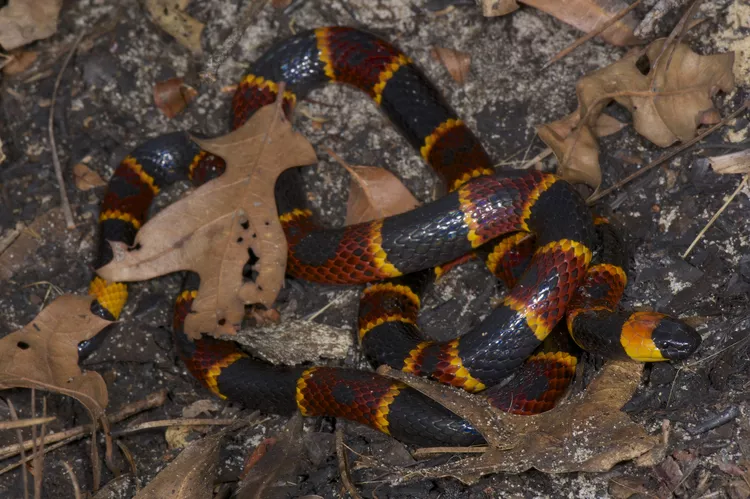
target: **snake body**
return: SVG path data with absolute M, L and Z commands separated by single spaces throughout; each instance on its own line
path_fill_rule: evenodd
M 696 349 L 701 338 L 685 324 L 660 314 L 616 311 L 626 280 L 620 246 L 605 223 L 597 222 L 576 190 L 562 179 L 537 171 L 496 173 L 482 145 L 410 59 L 391 44 L 363 30 L 335 27 L 302 32 L 276 44 L 255 62 L 240 83 L 233 100 L 233 127 L 239 127 L 259 108 L 280 98 L 287 114 L 311 91 L 329 82 L 346 83 L 366 92 L 441 178 L 449 191 L 443 197 L 404 214 L 337 229 L 323 229 L 315 223 L 294 171 L 283 173 L 277 184 L 277 204 L 289 247 L 288 274 L 321 283 L 354 284 L 377 282 L 363 292 L 358 332 L 365 354 L 376 364 L 384 364 L 474 392 L 488 390 L 488 399 L 499 408 L 525 414 L 549 409 L 572 377 L 576 358 L 565 352 L 544 350 L 542 346 L 561 320 L 581 347 L 615 357 L 649 361 L 684 358 Z M 278 368 L 256 360 L 231 343 L 205 336 L 194 343 L 183 334 L 184 321 L 198 292 L 199 276 L 189 274 L 174 310 L 175 343 L 190 372 L 215 394 L 272 412 L 336 416 L 358 421 L 409 443 L 469 445 L 484 441 L 469 423 L 409 387 L 371 372 L 327 367 Z M 151 201 L 163 186 L 188 177 L 198 186 L 224 172 L 223 160 L 203 151 L 183 133 L 174 133 L 146 141 L 123 160 L 111 178 L 101 209 L 97 268 L 113 259 L 108 241 L 133 242 L 136 232 L 145 221 Z M 488 267 L 512 286 L 505 299 L 479 325 L 456 339 L 442 343 L 425 340 L 416 325 L 423 284 L 420 272 L 457 259 L 474 250 L 488 248 Z M 91 282 L 92 311 L 110 319 L 117 318 L 127 299 L 127 286 L 97 278 Z M 286 83 L 283 95 L 278 95 L 280 82 Z M 498 385 L 515 372 L 512 382 Z

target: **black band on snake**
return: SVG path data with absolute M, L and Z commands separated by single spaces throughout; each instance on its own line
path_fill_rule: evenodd
M 312 90 L 328 82 L 348 83 L 367 93 L 442 179 L 450 192 L 439 199 L 402 215 L 326 231 L 314 223 L 295 171 L 284 172 L 277 183 L 277 204 L 289 245 L 289 275 L 322 283 L 352 284 L 383 281 L 364 290 L 358 332 L 366 355 L 376 364 L 385 364 L 475 392 L 485 391 L 492 404 L 523 415 L 548 410 L 564 391 L 575 370 L 576 358 L 561 347 L 568 339 L 557 323 L 566 324 L 574 340 L 583 348 L 609 357 L 651 361 L 687 358 L 697 347 L 701 338 L 685 324 L 657 313 L 624 313 L 616 310 L 626 282 L 621 246 L 608 223 L 593 218 L 581 197 L 566 181 L 535 171 L 496 174 L 481 144 L 409 58 L 393 46 L 374 35 L 354 29 L 336 27 L 303 32 L 272 46 L 251 68 L 233 98 L 233 128 L 241 125 L 259 108 L 281 97 L 287 114 Z M 272 412 L 338 416 L 364 423 L 403 441 L 423 445 L 470 445 L 484 441 L 470 424 L 411 388 L 370 372 L 326 367 L 282 368 L 259 362 L 233 344 L 206 336 L 192 343 L 181 329 L 198 290 L 198 276 L 190 274 L 175 306 L 174 329 L 177 348 L 191 373 L 215 394 Z M 190 178 L 197 186 L 222 174 L 223 160 L 200 150 L 183 132 L 149 140 L 125 158 L 112 176 L 101 210 L 97 268 L 112 260 L 109 240 L 132 244 L 154 197 L 164 185 Z M 481 247 L 487 255 L 488 266 L 511 287 L 505 299 L 481 324 L 453 341 L 438 343 L 426 340 L 416 326 L 425 274 L 430 268 L 455 260 Z M 127 286 L 97 278 L 91 282 L 92 311 L 110 319 L 117 318 L 127 299 Z M 280 82 L 286 82 L 284 96 L 277 96 Z M 512 381 L 497 385 L 514 373 Z

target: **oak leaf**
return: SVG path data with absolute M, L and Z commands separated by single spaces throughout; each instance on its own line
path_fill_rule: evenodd
M 317 159 L 312 146 L 301 134 L 293 131 L 278 105 L 272 104 L 261 109 L 241 127 L 225 136 L 208 140 L 194 139 L 203 149 L 225 159 L 227 166 L 224 174 L 196 189 L 189 195 L 161 211 L 140 229 L 132 249 L 121 243 L 112 243 L 114 260 L 96 271 L 104 278 L 113 281 L 134 281 L 148 279 L 176 271 L 190 270 L 199 273 L 201 280 L 198 295 L 192 306 L 193 313 L 186 318 L 185 331 L 191 338 L 198 338 L 201 333 L 234 334 L 244 315 L 244 304 L 260 303 L 270 308 L 282 286 L 287 256 L 287 243 L 278 218 L 274 196 L 274 186 L 279 173 L 291 167 L 315 163 Z M 242 270 L 250 254 L 257 258 L 254 267 L 258 277 L 251 281 L 243 281 Z
M 463 459 L 419 472 L 422 477 L 437 477 L 452 476 L 468 484 L 474 483 L 483 475 L 500 472 L 520 473 L 532 468 L 548 473 L 578 472 L 605 472 L 619 462 L 636 458 L 655 447 L 660 439 L 647 434 L 643 427 L 635 423 L 620 409 L 632 396 L 640 382 L 643 364 L 625 361 L 609 361 L 582 394 L 564 401 L 552 410 L 533 416 L 521 416 L 504 413 L 492 407 L 479 395 L 473 395 L 395 370 L 381 366 L 378 372 L 402 381 L 437 401 L 453 412 L 471 422 L 490 444 L 482 455 Z M 416 454 L 424 456 L 435 452 L 429 449 L 421 449 Z M 451 449 L 436 449 L 443 452 Z
M 111 322 L 90 313 L 91 297 L 63 295 L 52 302 L 24 327 L 0 339 L 0 389 L 18 387 L 33 388 L 56 392 L 76 398 L 86 407 L 95 419 L 101 417 L 108 402 L 107 388 L 103 378 L 97 373 L 92 371 L 82 372 L 78 365 L 78 343 L 93 337 Z
M 702 115 L 714 108 L 711 98 L 719 89 L 729 93 L 734 87 L 734 76 L 732 72 L 734 53 L 727 53 L 702 56 L 694 52 L 685 44 L 681 43 L 664 48 L 665 38 L 651 43 L 644 52 L 650 67 L 645 75 L 639 68 L 640 51 L 632 51 L 619 61 L 584 77 L 577 84 L 577 93 L 582 115 L 586 121 L 597 115 L 613 99 L 628 109 L 632 114 L 636 131 L 658 146 L 666 147 L 677 141 L 687 141 L 694 137 Z
M 732 73 L 733 53 L 699 56 L 682 43 L 664 48 L 664 40 L 656 40 L 643 51 L 631 51 L 619 61 L 583 77 L 576 86 L 579 105 L 576 111 L 559 120 L 536 127 L 539 137 L 555 152 L 559 165 L 558 174 L 573 182 L 583 182 L 595 188 L 599 188 L 601 173 L 598 158 L 598 144 L 596 138 L 618 131 L 623 126 L 611 117 L 604 118 L 602 111 L 613 99 L 631 111 L 636 131 L 657 145 L 665 147 L 679 140 L 686 141 L 694 138 L 698 126 L 707 121 L 715 121 L 717 113 L 710 98 L 719 90 L 730 91 L 734 85 L 734 77 Z M 639 69 L 641 53 L 646 57 L 651 66 L 645 74 Z

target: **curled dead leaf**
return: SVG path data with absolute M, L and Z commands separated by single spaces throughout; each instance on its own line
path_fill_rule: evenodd
M 446 68 L 453 79 L 462 86 L 465 83 L 468 77 L 471 60 L 470 54 L 453 49 L 441 47 L 433 47 L 430 52 L 432 57 L 439 62 Z
M 746 174 L 750 173 L 750 149 L 724 155 L 711 157 L 707 158 L 714 172 L 721 174 Z
M 12 76 L 25 72 L 37 59 L 39 54 L 35 51 L 17 51 L 11 55 L 11 60 L 6 63 L 2 68 L 4 74 L 8 76 Z
M 557 175 L 573 183 L 584 183 L 597 190 L 601 183 L 602 175 L 598 159 L 599 153 L 598 145 L 591 127 L 580 123 L 580 110 L 576 111 L 557 121 L 545 124 L 537 127 L 537 132 L 540 138 L 551 148 L 558 160 Z M 606 124 L 600 128 L 607 131 L 612 129 L 612 125 Z
M 108 402 L 107 388 L 103 378 L 94 371 L 82 372 L 78 365 L 78 343 L 91 338 L 110 323 L 90 312 L 91 297 L 65 295 L 56 299 L 45 308 L 26 326 L 0 339 L 0 389 L 19 387 L 33 388 L 60 393 L 77 399 L 86 407 L 95 419 L 101 417 Z
M 174 118 L 178 114 L 183 111 L 192 100 L 199 94 L 194 88 L 184 83 L 183 78 L 172 78 L 167 80 L 155 83 L 153 90 L 153 96 L 155 104 L 160 111 L 170 118 Z
M 194 140 L 205 150 L 225 159 L 227 166 L 224 174 L 196 189 L 189 195 L 160 212 L 139 230 L 135 242 L 136 250 L 130 250 L 123 244 L 112 243 L 115 259 L 97 271 L 103 278 L 114 281 L 134 281 L 148 279 L 176 271 L 191 270 L 201 275 L 199 292 L 185 325 L 186 334 L 197 339 L 201 333 L 234 334 L 244 315 L 244 304 L 261 303 L 267 307 L 271 306 L 282 286 L 287 256 L 287 242 L 277 216 L 274 188 L 278 175 L 287 168 L 315 163 L 317 159 L 310 143 L 300 134 L 293 131 L 278 105 L 272 104 L 261 109 L 240 128 L 224 136 L 208 140 Z M 254 269 L 258 274 L 254 281 L 245 281 L 241 273 L 250 252 L 258 259 Z
M 74 181 L 75 185 L 79 190 L 86 191 L 98 187 L 105 186 L 106 182 L 102 179 L 100 175 L 89 168 L 84 161 L 76 164 L 73 169 Z
M 62 0 L 9 0 L 5 6 L 0 9 L 0 45 L 6 50 L 12 50 L 36 40 L 47 38 L 56 32 L 59 13 L 62 5 Z
M 146 0 L 146 8 L 156 24 L 196 55 L 200 55 L 202 52 L 200 37 L 205 25 L 183 12 L 190 0 Z
M 491 444 L 481 456 L 467 458 L 418 472 L 421 476 L 434 478 L 450 476 L 469 484 L 475 483 L 483 475 L 500 472 L 520 473 L 532 468 L 548 473 L 578 472 L 605 472 L 619 462 L 633 459 L 647 452 L 658 444 L 658 438 L 648 435 L 643 427 L 635 423 L 620 409 L 632 396 L 640 382 L 643 364 L 623 361 L 609 361 L 582 394 L 567 400 L 548 412 L 532 416 L 520 416 L 503 413 L 492 407 L 482 397 L 463 393 L 405 373 L 381 367 L 377 371 L 402 381 L 429 396 L 474 425 Z M 430 449 L 423 449 L 419 454 L 428 454 Z

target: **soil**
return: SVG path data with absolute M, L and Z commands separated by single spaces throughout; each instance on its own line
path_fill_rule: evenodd
M 0 286 L 0 337 L 20 328 L 61 292 L 84 294 L 91 276 L 97 216 L 104 188 L 82 191 L 74 187 L 72 166 L 84 161 L 106 180 L 127 152 L 147 138 L 182 128 L 213 136 L 227 131 L 231 96 L 223 88 L 239 80 L 248 65 L 274 41 L 300 29 L 328 25 L 362 26 L 394 41 L 419 64 L 479 137 L 499 164 L 512 167 L 544 150 L 534 126 L 563 117 L 576 107 L 575 83 L 582 75 L 618 60 L 627 50 L 594 39 L 544 71 L 540 67 L 581 33 L 544 13 L 526 6 L 502 18 L 484 18 L 473 2 L 459 2 L 449 11 L 431 12 L 439 2 L 416 0 L 310 0 L 293 2 L 294 10 L 266 7 L 232 51 L 213 85 L 205 85 L 186 111 L 170 121 L 153 105 L 153 83 L 194 73 L 205 63 L 158 28 L 137 1 L 65 0 L 56 35 L 25 47 L 39 52 L 39 60 L 21 76 L 0 76 L 0 138 L 6 158 L 0 165 L 0 232 L 10 231 L 19 222 L 39 226 L 42 239 Z M 727 208 L 686 260 L 681 255 L 736 186 L 740 176 L 714 174 L 704 157 L 748 148 L 748 114 L 602 200 L 596 208 L 610 215 L 625 236 L 632 255 L 624 307 L 649 308 L 690 319 L 704 339 L 701 348 L 689 362 L 649 365 L 641 388 L 625 409 L 655 435 L 670 426 L 666 458 L 652 467 L 623 463 L 604 474 L 495 474 L 469 486 L 452 479 L 405 479 L 366 467 L 353 470 L 353 480 L 363 497 L 626 497 L 642 489 L 661 497 L 748 497 L 750 489 L 729 465 L 750 459 L 750 357 L 747 340 L 750 329 L 750 192 L 746 188 Z M 131 286 L 131 299 L 122 317 L 83 365 L 102 374 L 108 384 L 111 411 L 166 387 L 169 396 L 164 404 L 115 426 L 181 417 L 183 409 L 200 400 L 213 399 L 212 417 L 232 417 L 250 412 L 227 402 L 216 400 L 191 377 L 175 354 L 170 335 L 170 306 L 181 279 L 174 275 Z M 324 150 L 328 146 L 352 164 L 377 165 L 392 170 L 421 201 L 431 200 L 438 189 L 436 178 L 369 100 L 350 88 L 330 85 L 299 106 L 294 125 L 316 146 L 320 164 L 304 170 L 314 210 L 332 226 L 342 225 L 350 177 Z M 366 428 L 327 418 L 305 420 L 305 457 L 274 493 L 279 497 L 314 495 L 329 498 L 345 496 L 333 444 L 333 430 L 345 424 L 345 442 L 357 454 L 382 456 L 403 466 L 417 466 L 402 444 Z M 502 293 L 477 261 L 453 271 L 430 292 L 422 324 L 437 339 L 454 336 L 478 322 Z M 283 320 L 305 318 L 332 302 L 314 321 L 343 330 L 349 343 L 356 327 L 357 291 L 289 281 L 277 304 Z M 707 19 L 689 33 L 685 40 L 701 54 L 746 46 L 750 25 L 740 20 L 742 0 L 705 1 L 700 14 Z M 601 140 L 601 160 L 606 188 L 663 153 L 629 128 Z M 70 462 L 84 491 L 93 491 L 88 438 L 56 449 L 45 457 L 43 498 L 72 498 L 73 490 L 62 461 Z M 52 166 L 47 123 L 54 81 L 77 34 L 89 32 L 63 76 L 55 112 L 55 135 L 77 227 L 67 231 L 60 217 L 58 188 Z M 132 455 L 139 485 L 147 484 L 180 450 L 170 447 L 162 428 L 120 437 Z M 258 443 L 284 425 L 286 418 L 270 416 L 229 436 L 223 448 L 219 482 L 236 482 L 245 458 Z M 207 24 L 202 39 L 205 54 L 213 54 L 232 29 L 244 1 L 192 0 L 187 13 Z M 467 83 L 460 87 L 429 54 L 434 45 L 469 52 L 472 65 Z M 48 429 L 57 432 L 89 421 L 86 413 L 73 399 L 47 394 L 47 412 L 57 418 Z M 732 94 L 716 96 L 716 105 L 725 116 L 749 97 L 746 78 Z M 17 470 L 0 475 L 0 497 L 23 498 L 22 474 Z M 29 390 L 14 389 L 3 393 L 23 418 L 31 415 Z M 694 435 L 688 431 L 730 409 L 737 412 L 728 422 Z M 335 365 L 364 366 L 354 346 Z M 159 197 L 156 209 L 172 201 L 188 188 L 183 185 Z M 125 480 L 112 497 L 131 497 L 135 480 Z M 677 11 L 660 22 L 660 35 L 666 35 L 679 17 Z M 625 110 L 612 105 L 606 112 L 627 123 L 630 118 Z M 1 432 L 0 447 L 18 441 L 14 432 Z M 10 419 L 7 402 L 1 402 L 0 419 Z M 103 466 L 103 484 L 116 478 Z M 747 68 L 748 53 L 744 52 L 737 67 Z M 597 359 L 586 359 L 586 368 L 597 365 Z M 450 455 L 419 466 L 456 458 Z

